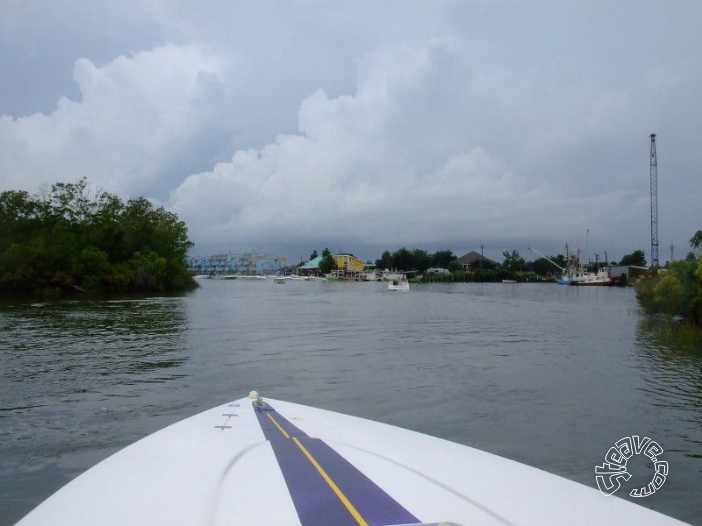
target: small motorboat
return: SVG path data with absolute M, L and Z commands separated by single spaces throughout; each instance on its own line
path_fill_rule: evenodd
M 404 277 L 396 277 L 391 280 L 388 284 L 388 290 L 393 291 L 409 291 L 409 284 L 408 280 Z

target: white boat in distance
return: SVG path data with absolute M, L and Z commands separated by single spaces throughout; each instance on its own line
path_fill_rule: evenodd
M 401 277 L 397 277 L 392 279 L 388 284 L 388 290 L 393 291 L 398 291 L 405 292 L 409 291 L 409 281 L 403 276 Z
M 579 286 L 608 286 L 612 284 L 612 280 L 609 274 L 609 267 L 602 267 L 604 268 L 599 268 L 597 272 L 590 272 L 582 268 L 572 273 L 569 277 L 569 284 Z
M 563 285 L 588 286 L 608 286 L 614 284 L 609 274 L 609 267 L 598 267 L 597 272 L 589 272 L 579 260 L 579 250 L 575 252 L 575 255 L 571 258 L 566 245 L 566 252 L 568 259 L 565 269 L 557 263 L 537 250 L 531 247 L 527 247 L 551 263 L 562 271 L 562 275 L 557 279 L 557 283 Z
M 308 526 L 327 525 L 522 525 L 679 525 L 684 523 L 623 499 L 603 496 L 598 490 L 492 454 L 424 434 L 352 416 L 280 400 L 262 400 L 257 392 L 176 423 L 123 449 L 71 481 L 22 519 L 17 526 L 133 525 L 146 524 L 151 526 L 244 525 Z M 450 399 L 442 408 L 450 408 Z

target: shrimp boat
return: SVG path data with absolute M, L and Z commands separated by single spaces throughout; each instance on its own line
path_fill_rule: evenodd
M 589 272 L 579 261 L 579 251 L 574 253 L 573 257 L 568 256 L 567 266 L 563 267 L 551 259 L 532 247 L 527 247 L 532 251 L 536 253 L 554 265 L 561 271 L 561 275 L 556 280 L 558 284 L 564 285 L 587 286 L 608 286 L 614 284 L 609 274 L 609 267 L 598 267 L 597 272 Z M 568 255 L 568 250 L 566 245 L 566 252 Z
M 608 286 L 612 284 L 612 280 L 609 274 L 609 268 L 598 268 L 597 272 L 590 272 L 582 268 L 575 270 L 570 278 L 570 284 L 578 286 Z
M 600 524 L 679 525 L 684 523 L 617 497 L 606 497 L 599 491 L 528 466 L 463 445 L 386 424 L 282 400 L 265 399 L 253 390 L 249 396 L 224 404 L 167 427 L 123 449 L 74 479 L 23 518 L 18 526 L 56 525 L 89 525 L 94 526 L 147 524 L 151 526 L 236 525 L 316 526 L 321 525 L 463 525 L 589 525 Z M 450 409 L 450 399 L 436 410 Z

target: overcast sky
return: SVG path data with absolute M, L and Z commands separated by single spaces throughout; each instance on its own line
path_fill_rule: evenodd
M 702 58 L 702 5 L 697 1 L 571 1 L 433 0 L 429 1 L 213 0 L 206 2 L 147 0 L 100 2 L 89 0 L 0 0 L 0 190 L 21 189 L 36 192 L 44 185 L 87 177 L 94 189 L 109 190 L 125 199 L 144 195 L 178 214 L 188 225 L 194 253 L 264 251 L 299 261 L 326 247 L 374 260 L 386 249 L 453 250 L 457 256 L 484 246 L 485 255 L 501 262 L 503 251 L 518 250 L 527 260 L 536 258 L 529 245 L 549 254 L 563 253 L 565 244 L 587 250 L 587 257 L 614 260 L 641 248 L 650 259 L 649 134 L 657 133 L 660 261 L 685 256 L 693 233 L 702 227 Z

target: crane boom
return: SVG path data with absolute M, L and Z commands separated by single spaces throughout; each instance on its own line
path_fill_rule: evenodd
M 528 249 L 536 253 L 545 259 L 550 262 L 562 271 L 567 272 L 565 268 L 564 268 L 559 265 L 554 261 L 537 250 L 529 246 Z

